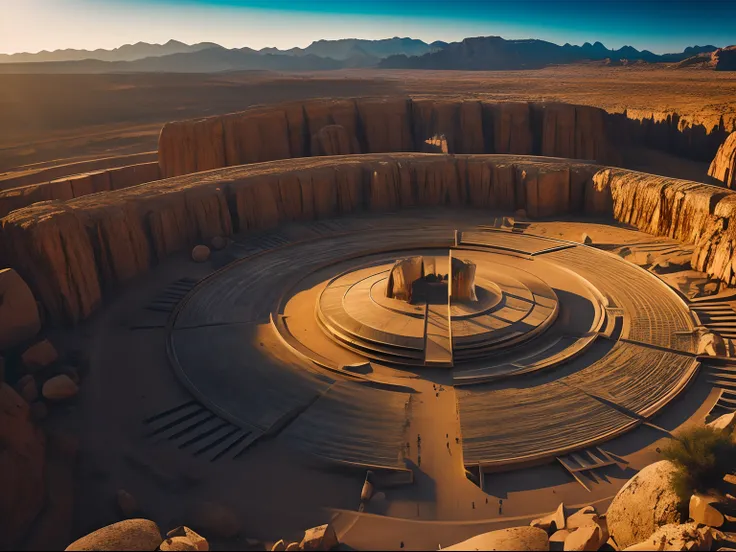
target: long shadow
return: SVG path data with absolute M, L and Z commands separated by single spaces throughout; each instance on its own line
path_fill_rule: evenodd
M 435 480 L 422 470 L 420 465 L 410 459 L 405 460 L 406 466 L 414 472 L 414 481 L 413 485 L 390 490 L 390 494 L 391 500 L 409 500 L 426 503 L 432 503 L 436 502 L 436 484 Z

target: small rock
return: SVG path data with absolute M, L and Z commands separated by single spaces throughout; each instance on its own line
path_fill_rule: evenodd
M 237 536 L 241 528 L 240 522 L 237 516 L 227 507 L 217 503 L 209 502 L 204 502 L 195 507 L 190 514 L 190 525 L 198 532 L 208 537 L 228 539 Z
M 79 371 L 74 366 L 64 365 L 58 369 L 58 374 L 63 374 L 68 376 L 75 384 L 79 385 L 81 380 L 80 381 Z
M 167 537 L 171 538 L 178 537 L 186 538 L 189 542 L 195 546 L 195 548 L 201 552 L 207 552 L 209 549 L 209 544 L 206 539 L 191 529 L 185 526 L 180 526 L 167 533 Z
M 116 494 L 116 500 L 119 511 L 124 518 L 132 518 L 138 511 L 138 505 L 136 499 L 131 494 L 121 488 Z
M 581 237 L 581 243 L 582 243 L 586 245 L 590 245 L 594 244 L 592 239 L 587 233 L 583 233 Z
M 44 420 L 48 414 L 48 408 L 45 403 L 41 401 L 37 401 L 30 405 L 30 414 L 32 419 L 37 422 Z
M 209 247 L 202 245 L 198 245 L 193 248 L 191 256 L 193 261 L 200 263 L 205 262 L 209 259 L 211 252 Z
M 30 375 L 24 375 L 18 382 L 16 387 L 17 387 L 18 392 L 24 400 L 30 404 L 38 399 L 38 388 L 35 379 Z
M 715 420 L 707 424 L 707 426 L 716 429 L 727 430 L 725 431 L 733 432 L 734 428 L 736 428 L 736 412 L 730 412 L 732 413 L 725 414 L 721 416 Z
M 554 532 L 549 539 L 550 546 L 550 550 L 556 551 L 560 551 L 564 549 L 564 543 L 566 539 L 571 533 L 570 531 L 565 529 Z
M 67 376 L 62 374 L 51 378 L 44 383 L 42 389 L 42 393 L 43 397 L 49 400 L 56 401 L 65 400 L 73 397 L 78 393 L 79 389 L 77 385 Z
M 586 506 L 579 510 L 566 519 L 566 528 L 572 531 L 589 524 L 596 524 L 599 518 L 593 506 Z
M 297 542 L 292 542 L 285 548 L 286 552 L 294 552 L 300 550 L 300 544 Z
M 692 494 L 689 504 L 689 518 L 700 524 L 712 527 L 719 528 L 725 523 L 725 516 L 711 504 L 719 502 L 717 498 L 699 494 Z
M 278 541 L 271 547 L 271 552 L 284 552 L 286 549 L 286 545 L 285 541 L 282 539 Z
M 334 528 L 331 524 L 327 524 L 312 528 L 307 530 L 303 539 L 300 544 L 300 549 L 307 551 L 328 551 L 339 544 Z
M 54 347 L 47 339 L 42 341 L 31 346 L 22 354 L 22 362 L 29 371 L 35 371 L 48 366 L 52 364 L 58 360 L 58 353 Z
M 164 551 L 197 551 L 198 549 L 194 544 L 189 541 L 186 537 L 177 536 L 175 537 L 170 537 L 163 541 L 159 547 L 159 550 Z
M 224 249 L 227 245 L 227 239 L 223 237 L 219 236 L 215 236 L 217 237 L 212 238 L 211 243 L 212 249 L 216 250 L 220 250 Z
M 565 539 L 564 546 L 564 550 L 573 552 L 590 550 L 597 551 L 606 541 L 608 537 L 597 523 L 591 523 L 581 527 L 574 531 Z
M 366 479 L 362 488 L 360 498 L 361 502 L 366 502 L 370 500 L 373 495 L 374 488 L 372 483 Z
M 555 512 L 544 517 L 533 520 L 530 525 L 544 530 L 549 534 L 559 531 L 566 528 L 565 508 L 564 503 L 560 503 L 560 504 Z
M 65 551 L 113 551 L 117 550 L 136 551 L 154 551 L 158 548 L 162 541 L 160 530 L 154 522 L 143 519 L 133 519 L 119 522 L 102 528 L 75 541 L 67 547 Z

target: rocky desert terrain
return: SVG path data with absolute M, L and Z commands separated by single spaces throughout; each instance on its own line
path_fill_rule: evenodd
M 736 544 L 736 443 L 736 191 L 736 76 L 730 73 L 645 65 L 617 67 L 583 64 L 528 71 L 487 72 L 360 70 L 302 73 L 0 75 L 0 266 L 0 489 L 0 549 L 137 550 L 519 549 L 532 550 L 714 550 Z

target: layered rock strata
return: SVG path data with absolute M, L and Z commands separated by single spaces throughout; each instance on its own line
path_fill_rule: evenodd
M 98 192 L 104 192 L 121 189 L 157 180 L 160 176 L 158 162 L 148 162 L 140 164 L 108 169 L 61 178 L 53 181 L 19 187 L 0 191 L 0 217 L 4 216 L 13 211 L 35 203 L 50 200 L 66 200 Z
M 498 153 L 529 154 L 590 160 L 613 164 L 618 161 L 618 154 L 609 144 L 606 127 L 607 114 L 599 108 L 556 103 L 492 102 L 484 101 L 392 98 L 385 99 L 318 100 L 255 108 L 229 115 L 170 123 L 163 127 L 159 141 L 159 160 L 162 176 L 169 177 L 228 166 L 290 158 L 353 153 L 424 152 L 437 151 L 433 143 L 440 136 L 449 153 Z
M 530 218 L 581 214 L 609 217 L 635 225 L 647 232 L 696 244 L 692 266 L 730 283 L 736 283 L 732 263 L 736 242 L 736 224 L 732 223 L 736 194 L 726 189 L 581 162 L 508 155 L 438 155 L 399 153 L 393 154 L 308 158 L 243 166 L 166 179 L 131 188 L 64 201 L 37 204 L 11 213 L 0 221 L 0 254 L 28 283 L 53 320 L 75 322 L 88 317 L 100 303 L 104 291 L 117 286 L 149 270 L 156 262 L 197 242 L 209 243 L 213 237 L 273 228 L 283 223 L 333 217 L 364 211 L 391 211 L 409 207 L 470 207 L 507 212 L 524 209 Z
M 719 148 L 709 168 L 708 175 L 721 181 L 726 187 L 731 188 L 736 187 L 736 132 L 732 132 Z

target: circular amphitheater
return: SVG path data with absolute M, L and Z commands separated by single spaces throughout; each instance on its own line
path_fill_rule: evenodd
M 0 227 L 0 250 L 26 275 L 53 322 L 91 321 L 98 363 L 132 375 L 99 395 L 146 429 L 129 439 L 145 451 L 152 438 L 171 460 L 188 454 L 207 463 L 196 468 L 210 477 L 243 477 L 289 511 L 312 512 L 319 506 L 413 520 L 501 523 L 554 510 L 560 502 L 583 504 L 610 499 L 636 470 L 658 459 L 659 445 L 678 428 L 736 408 L 736 380 L 731 370 L 736 324 L 732 254 L 736 241 L 732 193 L 720 188 L 616 168 L 615 120 L 593 108 L 552 104 L 390 100 L 312 101 L 165 126 L 160 138 L 158 170 L 163 179 L 117 190 L 31 205 L 11 212 Z M 228 246 L 198 265 L 182 252 L 227 236 Z M 359 503 L 361 485 L 367 477 L 383 500 Z M 267 523 L 267 513 L 248 512 Z
M 248 430 L 252 438 L 273 432 L 315 456 L 370 468 L 403 469 L 408 456 L 405 444 L 411 440 L 412 404 L 430 382 L 446 386 L 456 401 L 464 467 L 490 472 L 522 468 L 600 445 L 650 419 L 682 393 L 697 373 L 695 323 L 684 300 L 652 274 L 614 254 L 583 244 L 532 234 L 523 223 L 499 218 L 496 225 L 457 229 L 439 219 L 430 223 L 407 216 L 405 230 L 366 228 L 347 220 L 295 240 L 271 235 L 263 237 L 263 250 L 228 265 L 195 286 L 176 310 L 170 324 L 170 350 L 178 373 L 203 404 Z M 456 299 L 447 292 L 405 300 L 387 297 L 387 282 L 395 261 L 417 256 L 446 274 L 451 256 L 476 264 L 476 300 Z M 250 324 L 266 324 L 276 338 L 266 346 L 246 330 Z M 429 415 L 444 417 L 441 409 Z

